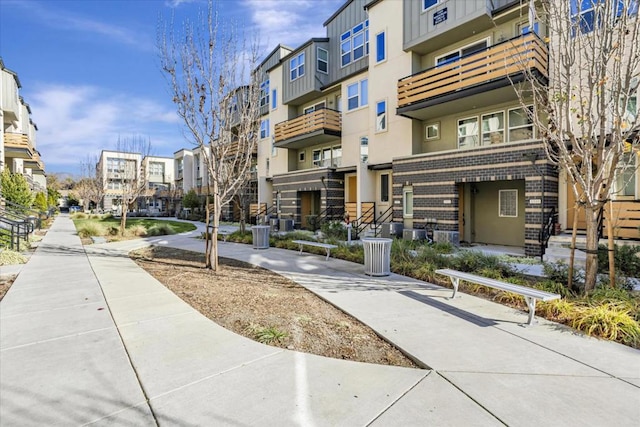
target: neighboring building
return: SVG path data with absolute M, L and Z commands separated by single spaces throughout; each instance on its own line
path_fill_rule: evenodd
M 547 53 L 539 35 L 529 31 L 526 2 L 510 0 L 476 1 L 428 0 L 349 0 L 325 22 L 327 37 L 311 39 L 294 50 L 279 45 L 262 63 L 264 95 L 258 156 L 259 202 L 273 206 L 280 215 L 293 218 L 297 226 L 307 227 L 311 218 L 347 212 L 351 220 L 359 218 L 361 222 L 399 222 L 408 228 L 423 228 L 432 223 L 465 241 L 525 247 L 530 256 L 540 252 L 538 237 L 543 219 L 558 203 L 558 173 L 545 159 L 543 146 L 526 111 L 522 109 L 511 81 L 523 81 L 523 74 L 511 54 L 524 45 L 531 51 L 531 65 L 541 80 L 546 79 Z M 544 37 L 544 28 L 536 24 L 534 30 Z
M 0 172 L 6 168 L 15 173 L 19 173 L 24 175 L 32 190 L 37 192 L 46 191 L 46 180 L 44 164 L 36 147 L 36 139 L 37 125 L 32 121 L 30 107 L 19 94 L 21 86 L 17 73 L 5 68 L 3 61 L 0 57 L 0 113 L 2 117 L 2 127 L 0 131 Z
M 138 200 L 138 213 L 154 216 L 165 216 L 174 214 L 174 195 L 172 191 L 174 184 L 174 159 L 169 157 L 146 156 L 142 161 L 142 167 L 145 178 L 146 189 Z
M 102 150 L 96 169 L 99 179 L 103 182 L 104 192 L 102 207 L 105 211 L 121 212 L 123 196 L 130 186 L 135 186 L 140 178 L 142 157 L 140 153 L 136 153 Z

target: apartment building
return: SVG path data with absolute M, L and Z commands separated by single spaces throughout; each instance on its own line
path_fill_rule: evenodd
M 6 168 L 15 173 L 19 173 L 24 175 L 32 190 L 37 192 L 46 191 L 46 180 L 44 163 L 36 146 L 36 138 L 37 126 L 33 121 L 31 116 L 32 112 L 30 107 L 20 95 L 21 84 L 17 74 L 4 66 L 2 59 L 0 57 L 0 112 L 2 116 L 2 127 L 0 131 L 0 172 Z
M 538 237 L 543 219 L 558 203 L 558 173 L 545 159 L 543 145 L 531 121 L 532 107 L 523 109 L 512 83 L 525 85 L 520 63 L 523 49 L 528 54 L 527 63 L 541 80 L 547 79 L 544 29 L 539 23 L 529 26 L 527 2 L 508 0 L 471 0 L 462 2 L 449 0 L 349 0 L 325 22 L 326 38 L 313 38 L 295 49 L 279 46 L 262 62 L 264 94 L 258 160 L 260 202 L 274 206 L 279 215 L 291 217 L 299 227 L 307 227 L 309 218 L 345 211 L 352 220 L 402 223 L 405 228 L 423 228 L 436 222 L 439 230 L 448 231 L 457 239 L 472 242 L 524 247 L 530 256 L 540 252 Z
M 173 214 L 173 209 L 174 195 L 172 191 L 174 183 L 174 158 L 170 157 L 146 156 L 142 160 L 142 169 L 145 176 L 145 190 L 139 199 L 137 204 L 139 212 L 154 216 L 161 215 L 169 215 Z
M 99 178 L 102 182 L 104 186 L 104 194 L 102 204 L 102 208 L 106 211 L 110 211 L 121 212 L 123 200 L 126 196 L 130 192 L 139 185 L 141 174 L 141 163 L 142 157 L 140 153 L 124 152 L 118 151 L 102 150 L 96 169 Z M 133 207 L 127 207 L 128 210 Z

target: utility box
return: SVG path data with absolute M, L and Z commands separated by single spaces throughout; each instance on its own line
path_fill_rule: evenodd
M 392 222 L 388 223 L 383 223 L 381 226 L 381 238 L 392 238 L 394 237 L 399 238 L 403 236 L 404 225 L 401 223 L 397 223 Z
M 403 239 L 406 240 L 425 240 L 426 238 L 426 230 L 422 229 L 404 229 L 403 232 Z
M 459 232 L 455 231 L 435 230 L 433 232 L 433 239 L 435 243 L 449 243 L 456 246 L 459 246 L 460 242 L 459 236 Z

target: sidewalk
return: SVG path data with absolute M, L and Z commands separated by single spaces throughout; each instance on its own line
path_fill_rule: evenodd
M 197 232 L 87 247 L 86 256 L 67 216 L 59 217 L 0 305 L 0 425 L 82 424 L 161 425 L 346 425 L 636 425 L 640 417 L 640 352 L 623 346 L 578 335 L 557 324 L 541 320 L 535 327 L 523 327 L 527 314 L 465 294 L 451 301 L 450 290 L 397 275 L 381 278 L 365 276 L 361 265 L 273 248 L 258 251 L 247 245 L 220 242 L 221 255 L 250 262 L 286 275 L 370 326 L 429 369 L 409 369 L 336 360 L 264 346 L 232 333 L 201 316 L 125 256 L 127 251 L 150 243 L 203 251 L 204 242 L 192 238 Z

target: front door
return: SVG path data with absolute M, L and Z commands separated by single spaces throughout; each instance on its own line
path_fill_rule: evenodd
M 318 223 L 313 221 L 320 213 L 321 196 L 320 191 L 310 191 L 306 192 L 300 192 L 300 204 L 301 224 L 301 228 L 306 229 L 313 229 Z

